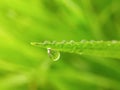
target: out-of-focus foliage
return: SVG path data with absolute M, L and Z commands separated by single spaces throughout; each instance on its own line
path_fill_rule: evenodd
M 53 41 L 54 40 L 58 41 L 65 40 L 73 40 L 77 41 L 85 39 L 88 40 L 119 40 L 120 38 L 120 0 L 0 0 L 0 90 L 120 90 L 120 60 L 113 58 L 102 58 L 80 55 L 65 53 L 61 52 L 61 56 L 60 60 L 56 62 L 52 62 L 47 55 L 46 50 L 36 47 L 31 46 L 30 42 L 34 41 L 38 42 L 40 41 L 49 40 Z

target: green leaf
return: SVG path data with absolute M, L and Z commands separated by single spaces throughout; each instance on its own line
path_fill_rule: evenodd
M 49 41 L 39 42 L 41 43 L 35 42 L 33 42 L 30 44 L 41 47 L 42 48 L 50 48 L 54 50 L 66 52 L 79 54 L 82 55 L 89 55 L 94 56 L 107 57 L 116 58 L 120 58 L 120 41 L 114 41 L 116 40 L 110 41 L 96 41 L 92 40 L 90 41 L 82 40 L 78 42 L 76 42 L 72 40 L 71 41 L 67 42 L 69 41 L 54 42 L 56 41 L 51 42 Z

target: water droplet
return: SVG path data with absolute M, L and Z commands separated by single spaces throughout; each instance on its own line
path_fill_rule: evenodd
M 50 48 L 48 48 L 47 51 L 48 55 L 50 58 L 51 59 L 54 61 L 55 61 L 59 60 L 60 56 L 60 52 L 55 50 L 53 50 Z

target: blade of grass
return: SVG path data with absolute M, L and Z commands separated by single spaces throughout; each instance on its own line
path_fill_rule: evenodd
M 33 42 L 30 44 L 41 47 L 42 48 L 50 48 L 54 50 L 66 52 L 79 54 L 82 55 L 89 55 L 94 56 L 107 57 L 116 58 L 120 58 L 120 41 L 114 41 L 116 40 L 110 41 L 92 41 L 94 40 L 90 41 L 85 41 L 83 40 L 79 42 L 72 41 L 68 42 L 65 41 L 61 42 L 51 42 L 47 41 L 39 43 L 37 42 Z

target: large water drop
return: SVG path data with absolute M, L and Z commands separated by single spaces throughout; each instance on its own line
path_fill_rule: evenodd
M 48 55 L 50 58 L 51 59 L 54 61 L 55 61 L 59 60 L 60 56 L 60 52 L 55 50 L 50 49 L 52 48 L 47 48 L 47 51 Z

